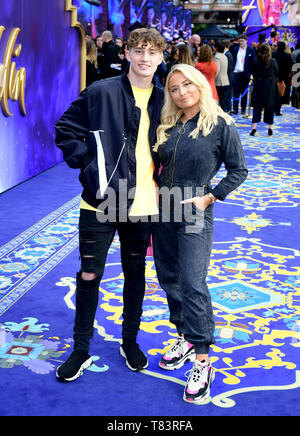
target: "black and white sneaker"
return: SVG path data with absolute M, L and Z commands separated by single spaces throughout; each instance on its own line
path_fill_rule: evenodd
M 91 356 L 87 352 L 73 351 L 72 353 L 66 362 L 58 367 L 56 372 L 56 376 L 59 381 L 63 381 L 70 382 L 75 380 L 81 376 L 84 370 L 91 366 L 93 362 Z
M 191 404 L 201 404 L 206 401 L 209 397 L 210 393 L 210 388 L 211 384 L 214 379 L 214 370 L 211 365 L 211 364 L 205 361 L 201 361 L 195 360 L 193 367 L 189 372 L 188 380 L 184 391 L 183 400 Z
M 140 350 L 139 345 L 134 341 L 124 341 L 122 345 L 120 347 L 120 355 L 126 359 L 126 364 L 129 369 L 133 371 L 138 371 L 144 369 L 148 367 L 148 362 L 147 358 L 144 353 Z
M 179 336 L 177 340 L 166 352 L 161 359 L 159 363 L 159 367 L 165 370 L 172 370 L 181 368 L 185 362 L 189 361 L 193 362 L 196 356 L 194 348 L 194 345 L 185 340 L 184 337 Z

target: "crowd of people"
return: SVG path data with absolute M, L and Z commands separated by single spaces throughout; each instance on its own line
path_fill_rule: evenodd
M 215 326 L 211 297 L 206 281 L 210 260 L 213 237 L 213 209 L 215 201 L 222 201 L 243 183 L 248 173 L 244 152 L 231 112 L 237 113 L 239 107 L 237 103 L 241 96 L 241 111 L 246 109 L 246 94 L 251 73 L 254 78 L 254 102 L 253 135 L 263 108 L 270 132 L 273 121 L 275 95 L 279 92 L 272 79 L 280 77 L 280 62 L 271 57 L 271 47 L 263 43 L 257 52 L 247 45 L 247 37 L 241 37 L 234 45 L 227 41 L 201 41 L 199 35 L 195 35 L 188 41 L 179 41 L 169 46 L 159 32 L 152 28 L 140 28 L 131 32 L 124 48 L 123 40 L 113 41 L 111 32 L 105 31 L 95 43 L 88 42 L 88 47 L 98 44 L 89 58 L 100 79 L 87 86 L 56 123 L 56 144 L 62 150 L 65 160 L 70 167 L 80 169 L 80 180 L 83 188 L 80 205 L 79 235 L 80 268 L 76 277 L 76 304 L 73 351 L 67 360 L 57 368 L 57 378 L 61 381 L 75 381 L 93 362 L 89 353 L 90 341 L 93 337 L 95 313 L 98 307 L 99 287 L 104 271 L 108 252 L 116 232 L 119 236 L 122 268 L 124 276 L 122 338 L 119 351 L 131 371 L 147 369 L 148 359 L 137 342 L 142 314 L 145 291 L 145 261 L 152 234 L 154 260 L 159 283 L 166 293 L 171 323 L 176 327 L 178 336 L 169 348 L 163 348 L 158 366 L 168 371 L 180 368 L 188 361 L 194 362 L 182 395 L 185 402 L 200 405 L 208 399 L 215 372 L 209 357 L 210 348 L 215 342 L 214 334 Z M 211 183 L 223 163 L 227 174 L 213 187 Z M 261 99 L 261 83 L 268 82 L 268 97 Z M 230 105 L 232 93 L 234 105 Z
M 195 67 L 205 76 L 211 87 L 214 98 L 225 112 L 232 115 L 237 115 L 240 107 L 241 114 L 246 114 L 247 105 L 253 106 L 253 127 L 250 134 L 255 136 L 257 123 L 261 120 L 261 114 L 264 113 L 264 122 L 269 125 L 268 135 L 272 135 L 274 116 L 281 116 L 281 106 L 292 104 L 295 108 L 300 108 L 300 100 L 299 87 L 292 86 L 293 64 L 300 63 L 300 40 L 296 45 L 295 50 L 277 38 L 272 38 L 271 43 L 265 43 L 265 34 L 258 34 L 258 43 L 252 42 L 251 47 L 247 42 L 247 36 L 243 35 L 236 39 L 208 40 L 201 41 L 200 35 L 194 34 L 187 41 L 181 37 L 172 42 L 167 43 L 163 61 L 158 67 L 155 76 L 157 86 L 164 87 L 167 76 L 173 66 L 177 64 L 187 64 Z M 122 74 L 129 65 L 125 55 L 126 41 L 119 37 L 113 38 L 111 31 L 106 31 L 92 40 L 89 36 L 87 42 L 87 86 L 94 81 Z M 251 75 L 253 79 L 253 94 L 250 102 L 248 98 Z M 266 51 L 270 54 L 267 56 L 274 60 L 266 60 Z

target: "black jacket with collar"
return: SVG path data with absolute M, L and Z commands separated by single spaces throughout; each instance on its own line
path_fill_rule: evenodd
M 81 170 L 79 178 L 83 187 L 82 198 L 90 205 L 96 207 L 105 199 L 104 194 L 108 187 L 113 189 L 116 195 L 116 210 L 118 214 L 120 178 L 125 182 L 127 191 L 136 186 L 136 164 L 135 151 L 141 112 L 136 105 L 130 82 L 125 71 L 123 75 L 95 82 L 84 90 L 76 101 L 68 108 L 55 125 L 56 135 L 55 144 L 62 150 L 65 162 L 72 168 L 80 168 Z M 148 112 L 150 120 L 150 125 L 148 134 L 152 157 L 155 164 L 158 155 L 151 150 L 156 140 L 156 130 L 160 120 L 160 114 L 163 103 L 164 94 L 163 90 L 154 85 L 152 93 L 148 103 Z M 121 206 L 128 209 L 134 200 L 129 200 L 127 204 Z M 155 165 L 155 179 L 158 169 Z
M 253 69 L 254 61 L 256 57 L 256 53 L 254 49 L 251 47 L 247 46 L 246 51 L 244 65 L 244 76 L 250 78 L 251 74 L 253 73 Z M 237 55 L 240 47 L 239 46 L 235 46 L 232 50 L 231 52 L 234 59 L 234 69 L 237 59 Z
M 111 64 L 121 64 L 121 60 L 119 56 L 119 51 L 118 47 L 112 39 L 111 41 L 107 42 L 103 42 L 102 50 L 102 54 L 99 67 L 100 67 L 101 74 L 101 78 L 104 78 L 102 79 L 118 76 L 120 75 L 120 71 L 113 68 L 111 68 Z

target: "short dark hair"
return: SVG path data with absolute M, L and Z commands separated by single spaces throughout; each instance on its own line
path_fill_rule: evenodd
M 224 39 L 226 40 L 222 40 L 223 45 L 224 43 L 225 48 L 229 48 L 228 49 L 230 48 L 232 44 L 230 40 L 228 39 Z
M 216 41 L 215 46 L 215 47 L 217 51 L 217 52 L 222 53 L 224 53 L 225 47 L 224 43 L 221 41 Z
M 146 45 L 149 43 L 162 52 L 166 49 L 166 40 L 156 29 L 152 28 L 140 28 L 134 30 L 130 33 L 127 41 L 127 45 L 129 50 L 134 47 L 137 47 L 141 42 Z
M 283 52 L 285 50 L 286 46 L 285 42 L 283 41 L 278 41 L 277 47 L 278 51 L 282 51 Z

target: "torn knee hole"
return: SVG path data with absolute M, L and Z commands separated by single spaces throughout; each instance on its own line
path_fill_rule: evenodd
M 81 272 L 81 276 L 82 280 L 86 281 L 90 281 L 95 279 L 97 276 L 97 274 L 95 273 Z

